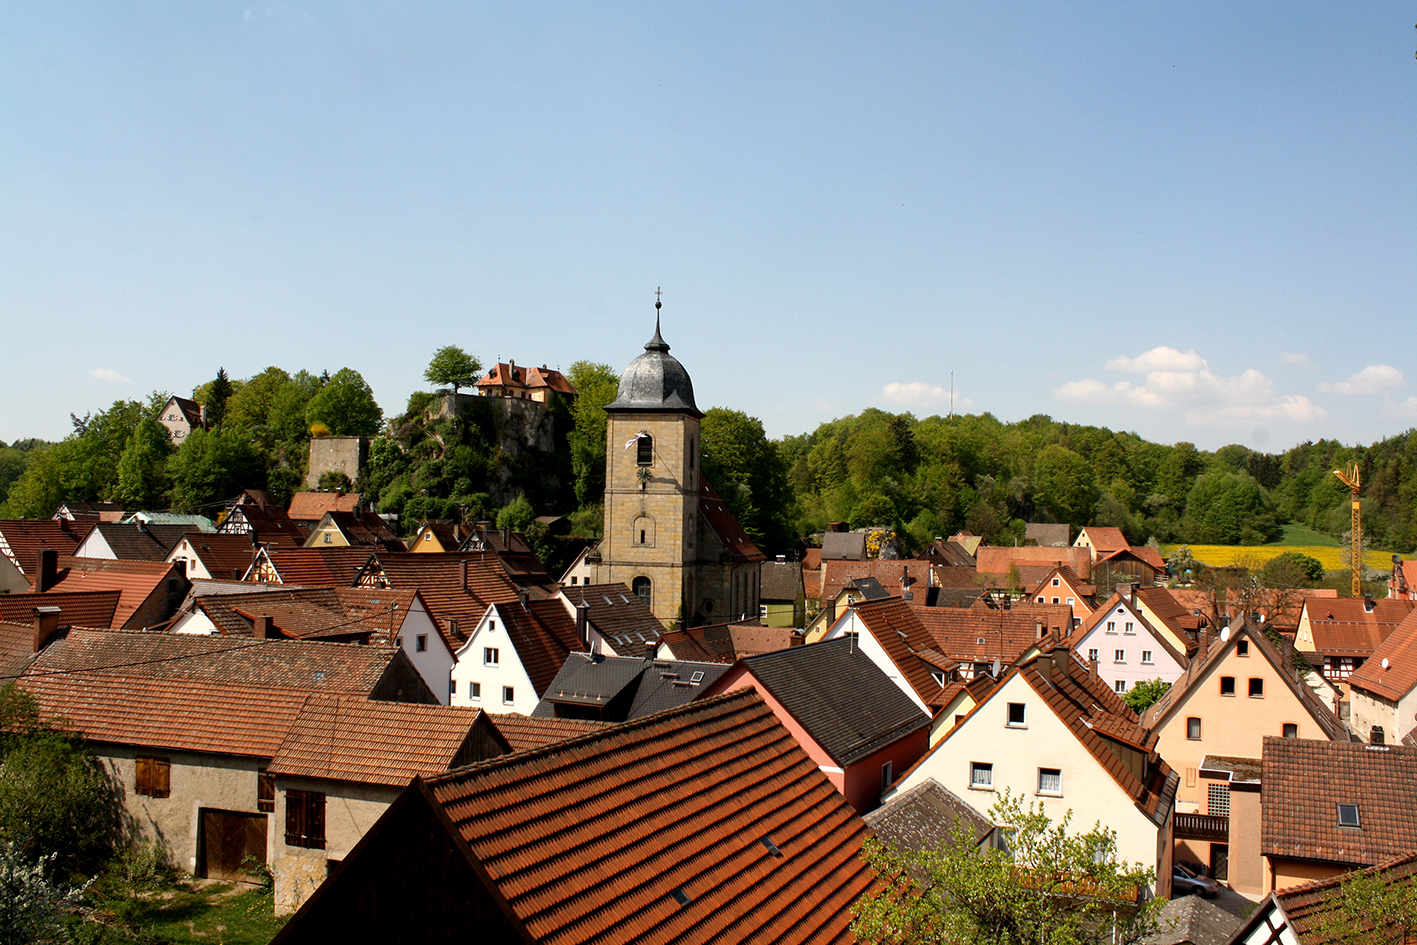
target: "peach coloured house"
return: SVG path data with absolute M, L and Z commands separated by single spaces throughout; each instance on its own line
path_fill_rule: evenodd
M 859 814 L 876 808 L 884 791 L 926 752 L 931 719 L 890 680 L 851 638 L 838 639 L 742 659 L 702 695 L 703 699 L 746 687 L 755 689 L 833 785 Z

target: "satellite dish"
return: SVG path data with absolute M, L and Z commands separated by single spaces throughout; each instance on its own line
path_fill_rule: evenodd
M 1385 657 L 1381 661 L 1381 665 L 1382 669 L 1386 670 L 1390 667 L 1389 659 Z
M 1219 638 L 1222 642 L 1228 641 L 1230 634 L 1230 627 L 1226 626 L 1220 631 Z
M 1001 663 L 999 658 L 995 658 L 992 664 L 992 677 L 998 678 L 1001 671 Z

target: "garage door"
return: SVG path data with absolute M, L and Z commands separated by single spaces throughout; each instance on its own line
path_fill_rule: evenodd
M 262 863 L 266 861 L 267 815 L 208 809 L 201 809 L 202 851 L 201 875 L 214 879 L 257 882 L 260 878 L 242 870 L 242 863 L 248 855 Z

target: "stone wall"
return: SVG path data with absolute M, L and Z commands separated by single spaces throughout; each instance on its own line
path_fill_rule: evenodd
M 368 458 L 369 439 L 361 437 L 329 436 L 312 438 L 310 442 L 309 461 L 306 485 L 311 488 L 316 487 L 321 475 L 329 471 L 339 471 L 348 476 L 351 483 L 356 482 Z

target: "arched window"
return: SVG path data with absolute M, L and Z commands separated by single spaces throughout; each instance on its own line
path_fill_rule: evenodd
M 632 583 L 632 589 L 635 595 L 641 599 L 647 607 L 651 605 L 651 582 L 648 577 L 640 576 L 635 578 Z
M 632 543 L 642 546 L 653 547 L 655 543 L 655 520 L 650 516 L 642 514 L 635 518 L 633 524 Z
M 651 466 L 653 463 L 653 438 L 649 434 L 641 432 L 637 440 L 637 464 L 640 466 Z

